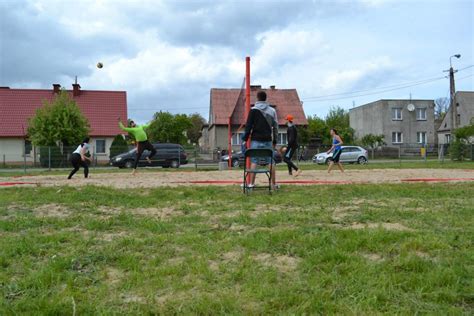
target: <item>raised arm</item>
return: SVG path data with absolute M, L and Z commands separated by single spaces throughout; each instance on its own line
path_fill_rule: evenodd
M 125 127 L 121 121 L 119 121 L 119 125 L 120 129 L 124 130 L 122 131 L 130 132 L 134 129 Z

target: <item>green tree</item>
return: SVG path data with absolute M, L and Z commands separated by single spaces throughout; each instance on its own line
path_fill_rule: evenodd
M 164 112 L 160 111 L 160 112 L 155 113 L 154 117 L 147 131 L 151 141 L 156 142 L 169 142 L 174 143 L 185 144 L 187 140 L 186 133 L 187 129 L 191 127 L 192 124 L 189 118 L 184 114 L 178 114 L 174 115 L 168 112 Z
M 75 101 L 70 98 L 67 92 L 63 90 L 55 98 L 52 102 L 44 101 L 43 106 L 37 109 L 35 116 L 30 119 L 28 123 L 28 135 L 33 145 L 40 146 L 55 146 L 59 141 L 64 146 L 71 146 L 81 142 L 88 134 L 89 130 L 89 124 L 87 120 L 81 112 Z
M 110 150 L 110 157 L 114 157 L 115 156 L 125 152 L 129 150 L 127 142 L 122 135 L 116 135 L 111 145 Z
M 335 128 L 345 144 L 349 144 L 354 142 L 354 130 L 350 127 L 349 112 L 339 107 L 332 107 L 329 112 L 325 119 L 326 124 L 328 129 Z
M 374 159 L 374 151 L 376 147 L 381 146 L 386 144 L 384 141 L 384 135 L 378 135 L 368 134 L 364 136 L 363 136 L 360 141 L 363 146 L 368 147 L 371 149 L 372 155 L 372 159 Z
M 191 115 L 190 114 L 189 118 L 191 125 L 186 131 L 187 136 L 189 140 L 190 140 L 192 144 L 198 144 L 199 140 L 202 135 L 202 128 L 205 123 L 206 125 L 206 121 L 199 113 L 195 113 Z
M 322 142 L 326 144 L 329 143 L 329 131 L 327 126 L 325 120 L 322 119 L 315 115 L 311 117 L 306 118 L 308 119 L 308 128 L 307 126 L 308 133 L 308 137 L 309 139 L 314 138 L 316 137 L 321 138 Z

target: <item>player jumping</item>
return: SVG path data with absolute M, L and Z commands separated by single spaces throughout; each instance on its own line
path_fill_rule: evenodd
M 140 125 L 136 125 L 134 121 L 130 120 L 128 125 L 129 127 L 124 126 L 119 117 L 119 126 L 122 130 L 127 132 L 133 135 L 137 143 L 137 150 L 135 162 L 133 170 L 131 175 L 136 175 L 138 163 L 144 150 L 149 150 L 150 152 L 149 157 L 146 157 L 147 161 L 151 164 L 151 158 L 156 154 L 156 150 L 152 144 L 148 141 L 148 137 L 144 129 L 150 125 L 148 124 Z

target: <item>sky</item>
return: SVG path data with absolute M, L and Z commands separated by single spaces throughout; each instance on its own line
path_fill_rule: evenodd
M 274 85 L 278 88 L 297 89 L 306 114 L 324 117 L 333 105 L 347 109 L 381 99 L 433 99 L 449 96 L 449 82 L 443 70 L 449 69 L 450 55 L 461 54 L 461 59 L 453 58 L 453 67 L 460 70 L 456 74 L 456 90 L 474 91 L 474 0 L 356 0 L 203 1 L 115 0 L 0 0 L 0 85 L 16 88 L 50 89 L 55 82 L 70 89 L 76 75 L 83 90 L 126 90 L 129 116 L 140 122 L 148 122 L 156 111 L 167 111 L 174 113 L 199 113 L 208 118 L 210 88 L 241 88 L 245 74 L 245 56 L 251 56 L 251 84 L 266 87 Z M 95 67 L 99 61 L 105 66 L 101 69 Z

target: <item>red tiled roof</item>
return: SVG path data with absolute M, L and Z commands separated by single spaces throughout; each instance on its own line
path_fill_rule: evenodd
M 223 125 L 227 125 L 229 117 L 232 116 L 232 124 L 245 124 L 245 91 L 238 89 L 225 89 L 213 88 L 211 91 L 210 110 L 211 120 L 210 124 Z M 252 89 L 250 103 L 253 104 L 256 102 L 256 96 L 258 91 L 265 91 L 267 94 L 267 102 L 274 106 L 276 110 L 279 123 L 281 125 L 286 124 L 285 117 L 289 114 L 293 115 L 295 125 L 308 125 L 307 119 L 298 95 L 296 89 Z
M 123 121 L 127 121 L 127 104 L 125 91 L 99 91 L 81 90 L 79 96 L 73 97 L 72 91 L 68 91 L 70 97 L 74 99 L 84 115 L 88 119 L 90 126 L 90 136 L 114 136 L 123 132 L 118 128 L 117 118 L 120 117 Z M 24 89 L 3 89 L 0 89 L 0 137 L 16 137 L 23 136 L 27 129 L 29 118 L 35 115 L 36 109 L 42 106 L 44 100 L 52 101 L 55 96 L 52 90 Z

